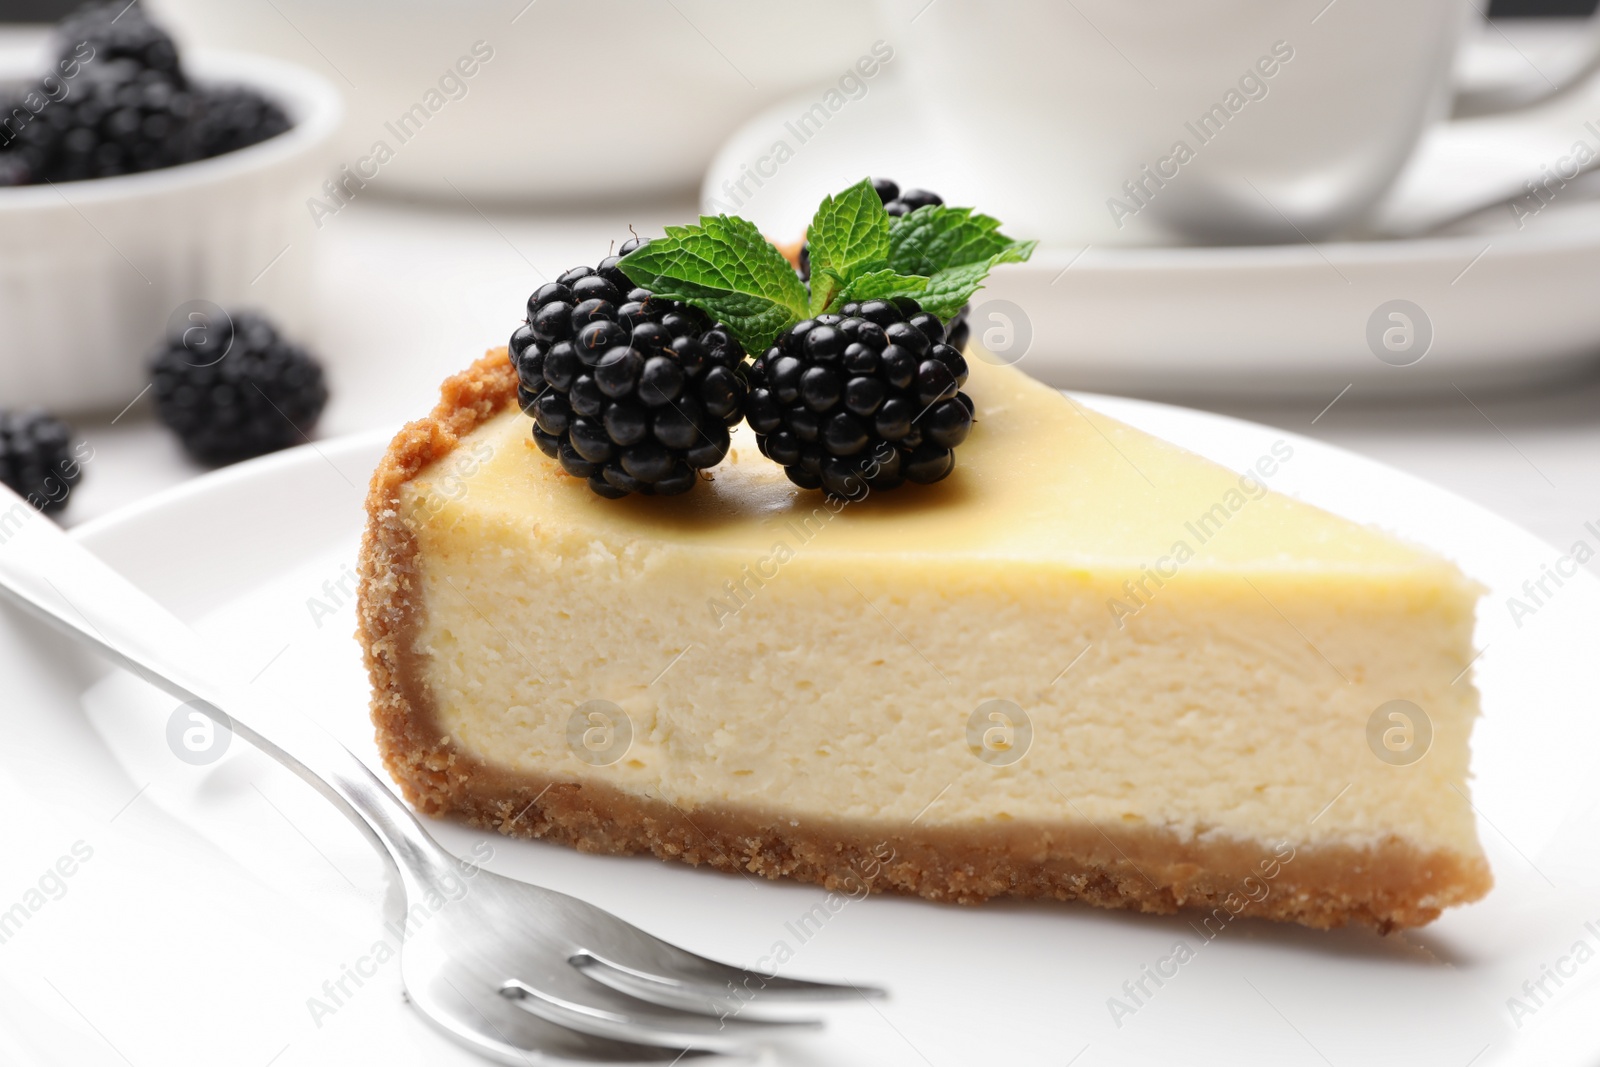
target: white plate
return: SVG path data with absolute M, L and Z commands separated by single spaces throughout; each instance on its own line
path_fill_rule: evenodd
M 1070 905 L 1003 903 L 965 909 L 888 896 L 851 902 L 801 936 L 798 930 L 827 895 L 814 886 L 740 878 L 637 857 L 599 857 L 434 823 L 445 845 L 463 854 L 488 843 L 491 867 L 582 896 L 677 942 L 748 965 L 785 943 L 795 956 L 782 973 L 885 982 L 894 996 L 884 1007 L 845 1006 L 826 1032 L 778 1052 L 776 1062 L 799 1065 L 1299 1063 L 1577 1067 L 1599 1059 L 1600 947 L 1600 780 L 1591 767 L 1600 738 L 1592 697 L 1600 688 L 1600 582 L 1580 573 L 1517 627 L 1504 602 L 1554 557 L 1536 538 L 1458 498 L 1363 458 L 1261 426 L 1144 402 L 1085 396 L 1097 408 L 1242 470 L 1279 438 L 1294 446 L 1273 487 L 1436 547 L 1492 588 L 1479 613 L 1477 674 L 1488 712 L 1474 736 L 1475 801 L 1497 885 L 1489 897 L 1422 930 L 1383 938 L 1363 929 L 1326 933 L 1244 920 L 1206 943 L 1186 917 L 1143 916 Z M 0 705 L 7 709 L 8 743 L 0 749 L 0 801 L 7 802 L 0 915 L 81 839 L 94 853 L 0 945 L 0 1046 L 16 1063 L 122 1064 L 441 1064 L 467 1062 L 403 1007 L 394 962 L 373 966 L 379 943 L 394 943 L 380 923 L 381 869 L 362 838 L 301 782 L 237 742 L 219 762 L 198 768 L 174 758 L 165 734 L 173 703 L 122 674 L 109 675 L 0 612 Z M 260 666 L 260 684 L 342 711 L 330 727 L 367 760 L 375 758 L 349 595 L 365 480 L 385 442 L 369 435 L 293 451 L 212 475 L 80 529 L 76 536 L 202 629 L 222 634 Z M 1181 939 L 1196 957 L 1118 1026 L 1107 1003 Z M 1548 966 L 1571 972 L 1536 1011 L 1514 1019 L 1507 1004 Z M 366 973 L 335 1002 L 323 982 L 337 983 L 349 969 Z M 314 997 L 336 1010 L 313 1021 Z
M 1244 247 L 1043 247 L 1029 263 L 998 268 L 975 299 L 973 328 L 1024 354 L 1029 373 L 1056 386 L 1142 395 L 1300 393 L 1328 397 L 1354 382 L 1367 392 L 1424 393 L 1557 380 L 1595 362 L 1600 349 L 1600 303 L 1590 295 L 1600 267 L 1600 206 L 1568 186 L 1521 228 L 1504 206 L 1432 238 Z M 738 131 L 723 147 L 702 184 L 702 211 L 744 214 L 777 241 L 801 235 L 820 197 L 872 173 L 937 190 L 952 204 L 984 206 L 984 192 L 965 175 L 960 154 L 1005 152 L 1003 143 L 941 146 L 902 85 L 887 73 L 860 99 L 848 100 L 815 133 L 794 123 L 822 98 L 822 87 L 773 107 Z M 1432 210 L 1436 202 L 1462 203 L 1486 169 L 1496 173 L 1489 183 L 1540 177 L 1542 164 L 1555 166 L 1579 139 L 1600 152 L 1600 136 L 1583 125 L 1600 110 L 1600 78 L 1530 115 L 1526 124 L 1498 117 L 1441 124 L 1427 136 L 1381 212 Z M 1420 308 L 1412 348 L 1380 360 L 1368 338 L 1374 317 L 1391 326 L 1383 306 L 1398 299 Z

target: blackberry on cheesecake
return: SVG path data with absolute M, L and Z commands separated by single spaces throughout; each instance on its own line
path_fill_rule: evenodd
M 732 335 L 699 310 L 632 285 L 616 264 L 643 242 L 634 238 L 594 267 L 580 265 L 530 295 L 526 322 L 513 333 L 508 349 L 518 377 L 518 400 L 523 411 L 535 420 L 531 435 L 540 448 L 600 496 L 673 495 L 692 489 L 700 471 L 717 465 L 729 452 L 731 427 L 742 420 L 747 392 L 744 349 Z
M 948 343 L 944 325 L 909 298 L 844 304 L 840 314 L 824 314 L 791 327 L 750 369 L 752 387 L 746 413 L 762 453 L 784 467 L 789 480 L 804 488 L 819 488 L 836 497 L 858 497 L 866 486 L 879 491 L 909 482 L 927 484 L 941 480 L 954 469 L 954 449 L 966 439 L 973 422 L 974 404 L 960 389 L 969 374 L 964 357 Z

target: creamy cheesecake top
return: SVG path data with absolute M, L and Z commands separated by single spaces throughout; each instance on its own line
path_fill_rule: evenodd
M 759 454 L 749 427 L 738 427 L 728 460 L 691 492 L 677 497 L 606 500 L 592 494 L 539 451 L 529 435 L 529 420 L 513 407 L 477 429 L 462 447 L 424 471 L 406 487 L 406 493 L 429 495 L 427 512 L 442 521 L 468 492 L 476 513 L 514 523 L 548 521 L 566 531 L 585 530 L 606 545 L 650 540 L 746 554 L 768 550 L 781 530 L 827 512 L 827 536 L 814 547 L 829 553 L 1034 560 L 1068 566 L 1268 572 L 1313 569 L 1379 574 L 1454 567 L 1433 554 L 1265 488 L 1281 464 L 1294 461 L 1292 445 L 1277 441 L 1247 473 L 1237 473 L 1119 423 L 1014 370 L 973 359 L 967 389 L 977 404 L 977 421 L 950 477 L 932 486 L 909 486 L 848 503 L 791 485 L 780 467 Z

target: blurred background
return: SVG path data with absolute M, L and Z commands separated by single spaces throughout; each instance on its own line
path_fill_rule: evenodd
M 817 198 L 867 173 L 997 214 L 1011 234 L 1044 240 L 1032 262 L 999 268 L 971 308 L 973 341 L 1055 386 L 1161 399 L 1248 418 L 1333 442 L 1436 482 L 1526 526 L 1564 553 L 1600 515 L 1600 186 L 1588 178 L 1600 148 L 1600 30 L 1584 0 L 1496 0 L 1486 14 L 1461 3 L 1374 4 L 1361 0 L 1241 7 L 1239 26 L 1169 27 L 1106 4 L 984 9 L 943 0 L 737 5 L 718 2 L 327 0 L 139 0 L 134 10 L 168 32 L 202 109 L 202 86 L 247 86 L 239 146 L 138 173 L 17 177 L 0 194 L 0 405 L 59 414 L 92 455 L 58 518 L 80 524 L 237 457 L 184 434 L 150 362 L 169 338 L 259 311 L 261 351 L 320 366 L 326 406 L 304 388 L 285 445 L 396 425 L 430 408 L 440 380 L 511 334 L 538 284 L 702 210 L 746 214 L 777 241 L 797 240 Z M 67 76 L 52 26 L 78 6 L 64 0 L 0 0 L 0 78 L 14 95 Z M 44 91 L 35 132 L 69 110 Z

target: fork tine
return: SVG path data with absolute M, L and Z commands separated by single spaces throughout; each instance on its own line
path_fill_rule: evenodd
M 641 999 L 666 1006 L 711 1013 L 725 1012 L 729 1006 L 759 1001 L 775 1006 L 857 999 L 879 1000 L 887 996 L 880 987 L 818 982 L 763 974 L 703 957 L 634 929 L 630 938 L 610 938 L 605 950 L 585 949 L 569 961 L 594 980 Z
M 715 1015 L 662 1007 L 590 981 L 575 971 L 569 980 L 559 974 L 543 974 L 540 986 L 516 978 L 506 982 L 499 991 L 525 1010 L 552 1023 L 601 1037 L 653 1043 L 669 1047 L 722 1051 L 737 1050 L 784 1034 L 821 1028 L 820 1020 L 780 1020 L 737 1017 L 737 1008 L 725 1003 Z
M 574 1031 L 532 1014 L 491 993 L 469 996 L 446 978 L 409 999 L 426 1020 L 480 1056 L 513 1067 L 578 1067 L 597 1064 L 606 1067 L 687 1067 L 690 1063 L 713 1067 L 753 1067 L 757 1060 L 741 1055 L 728 1056 L 716 1051 L 674 1049 Z

